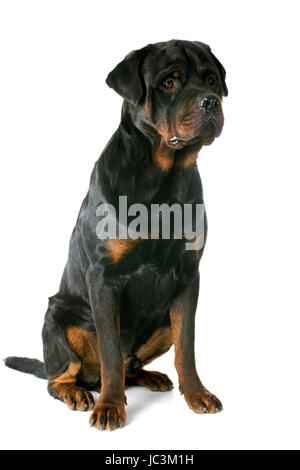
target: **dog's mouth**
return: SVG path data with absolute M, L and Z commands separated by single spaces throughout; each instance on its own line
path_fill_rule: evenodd
M 184 137 L 175 135 L 170 139 L 168 140 L 168 144 L 175 149 L 180 149 L 184 147 L 197 144 L 201 145 L 210 145 L 217 136 L 218 138 L 222 131 L 223 123 L 220 123 L 214 120 L 209 120 L 205 125 L 201 126 L 201 129 L 196 132 L 196 135 L 192 136 Z
M 168 142 L 169 144 L 175 147 L 176 146 L 180 143 L 185 143 L 186 141 L 186 139 L 183 139 L 176 136 L 175 136 L 168 140 Z
M 181 146 L 191 145 L 197 142 L 198 141 L 200 141 L 200 136 L 197 136 L 193 138 L 189 139 L 182 138 L 180 137 L 175 136 L 168 140 L 168 142 L 173 148 Z

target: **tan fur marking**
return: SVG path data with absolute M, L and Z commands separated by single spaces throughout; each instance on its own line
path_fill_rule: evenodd
M 194 152 L 194 153 L 187 154 L 182 156 L 175 160 L 175 162 L 176 166 L 180 166 L 186 168 L 187 168 L 194 164 L 196 161 L 198 154 L 198 152 Z
M 167 375 L 160 372 L 155 371 L 151 371 L 140 369 L 137 374 L 137 375 L 131 378 L 131 383 L 144 387 L 151 389 L 149 390 L 164 392 L 172 389 L 173 385 L 171 381 Z
M 144 109 L 146 114 L 150 119 L 152 115 L 152 103 L 148 98 L 147 101 L 145 102 Z
M 136 353 L 136 357 L 141 361 L 143 365 L 150 363 L 154 359 L 159 356 L 166 351 L 171 347 L 173 343 L 172 333 L 170 327 L 163 327 L 156 330 L 147 342 L 140 347 Z
M 105 430 L 111 430 L 116 429 L 125 425 L 126 423 L 126 414 L 125 409 L 124 402 L 104 402 L 98 401 L 90 417 L 90 424 L 98 429 Z
M 92 394 L 82 387 L 76 385 L 78 375 L 81 368 L 81 363 L 79 362 L 75 363 L 71 362 L 68 367 L 66 371 L 58 377 L 54 379 L 49 381 L 49 386 L 52 391 L 51 393 L 52 395 L 54 391 L 54 396 L 59 399 L 65 402 L 66 405 L 73 410 L 87 411 L 88 409 L 92 409 L 94 405 L 94 400 Z
M 76 363 L 70 362 L 70 363 L 66 371 L 58 377 L 54 379 L 53 378 L 53 383 L 61 384 L 68 383 L 75 383 L 76 381 L 76 377 L 81 367 L 81 363 L 80 362 Z
M 183 312 L 182 314 L 183 306 L 178 304 L 175 309 L 171 304 L 170 309 L 170 314 L 172 334 L 174 343 L 175 353 L 175 366 L 178 374 L 179 380 L 179 385 L 180 391 L 182 388 L 182 384 L 181 382 L 184 378 L 185 370 L 183 366 L 183 352 L 181 346 L 181 339 L 183 324 Z
M 98 351 L 98 345 L 97 340 L 96 333 L 88 331 L 82 328 L 76 327 L 69 327 L 67 331 L 67 337 L 70 344 L 73 350 L 84 362 L 91 363 L 100 363 L 100 359 Z
M 81 367 L 81 362 L 76 363 L 70 362 L 70 363 L 66 371 L 58 377 L 49 381 L 53 389 L 57 393 L 58 397 L 63 397 L 67 390 L 71 390 L 75 387 L 77 376 Z
M 160 149 L 155 150 L 154 153 L 154 159 L 157 165 L 161 170 L 165 172 L 170 170 L 172 168 L 174 160 L 174 154 L 170 152 L 170 150 L 165 149 L 163 150 L 159 148 Z
M 130 240 L 114 240 L 110 239 L 107 243 L 106 248 L 108 252 L 109 256 L 114 264 L 116 264 L 121 258 L 138 244 L 141 240 L 142 239 Z

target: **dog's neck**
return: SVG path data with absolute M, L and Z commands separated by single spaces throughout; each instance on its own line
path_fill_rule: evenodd
M 178 201 L 185 203 L 189 188 L 192 180 L 198 172 L 195 162 L 198 151 L 186 148 L 179 151 L 168 147 L 159 134 L 146 126 L 136 125 L 130 114 L 123 112 L 121 122 L 117 131 L 103 152 L 97 164 L 97 177 L 100 181 L 97 185 L 101 190 L 102 196 L 108 203 L 117 204 L 118 195 L 127 195 L 128 204 L 139 202 L 146 204 L 155 201 L 159 202 Z
M 142 134 L 150 144 L 152 159 L 155 165 L 159 168 L 162 173 L 168 173 L 174 166 L 177 167 L 188 168 L 195 163 L 199 152 L 202 146 L 198 144 L 191 145 L 180 149 L 174 149 L 167 144 L 166 139 L 153 125 L 146 120 L 142 119 L 133 107 L 126 102 L 125 101 L 122 108 L 121 125 L 132 134 L 135 131 Z

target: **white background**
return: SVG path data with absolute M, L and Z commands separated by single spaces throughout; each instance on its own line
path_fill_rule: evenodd
M 121 98 L 105 85 L 106 75 L 129 51 L 153 42 L 176 38 L 201 41 L 210 45 L 227 70 L 228 98 L 224 99 L 225 126 L 222 135 L 213 145 L 202 150 L 198 160 L 205 193 L 209 224 L 208 242 L 201 267 L 201 292 L 197 315 L 196 347 L 198 369 L 204 384 L 222 399 L 224 411 L 217 415 L 195 415 L 186 405 L 178 390 L 172 350 L 149 367 L 168 373 L 176 385 L 173 392 L 159 394 L 137 388 L 127 390 L 128 426 L 112 433 L 89 429 L 89 413 L 73 412 L 47 394 L 45 381 L 1 367 L 1 432 L 0 447 L 9 449 L 222 449 L 299 448 L 299 326 L 299 112 L 299 14 L 296 1 L 151 1 L 28 1 L 2 0 L 0 10 L 0 55 L 1 245 L 1 299 L 0 358 L 11 354 L 42 358 L 41 330 L 48 297 L 56 293 L 67 255 L 68 242 L 82 200 L 87 190 L 91 168 L 119 123 Z

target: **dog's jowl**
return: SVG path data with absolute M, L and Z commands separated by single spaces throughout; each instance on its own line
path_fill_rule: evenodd
M 197 413 L 215 413 L 223 408 L 219 399 L 205 388 L 196 371 L 194 349 L 194 327 L 199 287 L 199 264 L 204 248 L 207 228 L 205 213 L 202 237 L 203 242 L 188 250 L 184 230 L 181 237 L 173 235 L 181 222 L 173 210 L 169 211 L 171 226 L 168 236 L 162 236 L 162 230 L 150 230 L 151 208 L 155 205 L 177 206 L 181 208 L 186 204 L 203 205 L 202 186 L 196 161 L 199 150 L 220 135 L 223 127 L 222 97 L 227 95 L 224 69 L 207 45 L 199 42 L 173 40 L 165 43 L 152 44 L 130 53 L 108 75 L 106 83 L 124 99 L 120 125 L 96 163 L 92 173 L 88 192 L 82 204 L 70 242 L 68 259 L 57 294 L 50 298 L 42 332 L 44 356 L 44 363 L 34 359 L 10 357 L 5 360 L 7 366 L 47 379 L 49 394 L 62 401 L 73 410 L 92 410 L 89 423 L 99 429 L 115 429 L 126 424 L 125 387 L 133 384 L 149 388 L 154 391 L 166 392 L 174 388 L 167 374 L 148 370 L 143 367 L 167 351 L 174 344 L 176 369 L 178 374 L 180 389 L 189 407 Z M 114 209 L 115 226 L 109 236 L 99 236 L 99 207 L 102 203 Z M 148 224 L 143 237 L 132 236 L 125 227 L 134 220 L 140 206 L 146 208 L 146 215 L 139 219 L 139 224 Z M 125 218 L 118 217 L 120 200 L 126 196 L 128 211 Z M 93 390 L 101 391 L 98 400 L 94 404 Z M 160 216 L 153 224 L 162 223 Z

